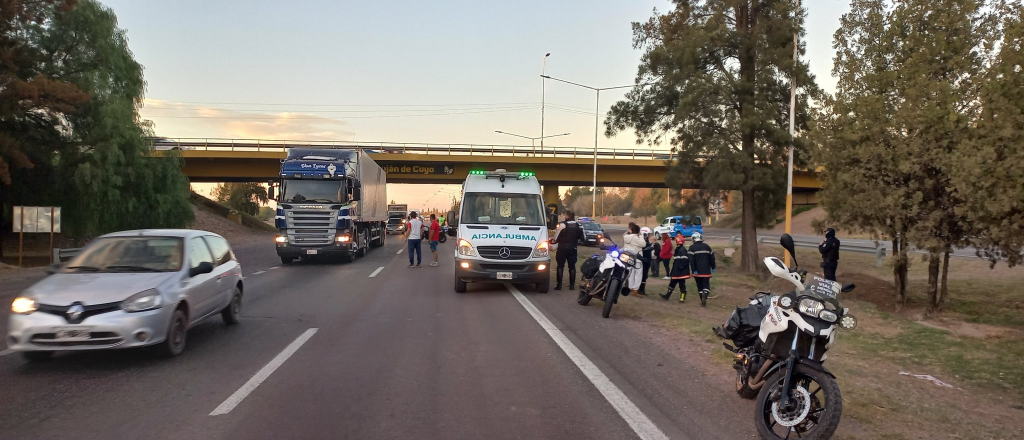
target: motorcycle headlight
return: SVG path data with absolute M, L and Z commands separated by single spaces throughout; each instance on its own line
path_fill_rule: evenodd
M 828 322 L 833 323 L 838 319 L 838 316 L 834 312 L 826 310 L 825 310 L 821 312 L 820 311 L 819 318 Z
M 11 307 L 11 312 L 18 314 L 29 314 L 35 312 L 38 308 L 38 303 L 34 299 L 27 297 L 18 297 L 13 300 Z
M 546 241 L 539 241 L 534 251 L 533 256 L 535 258 L 549 258 L 549 243 Z
M 620 254 L 618 250 L 612 250 L 611 252 L 611 256 L 614 258 L 619 258 L 620 256 Z
M 159 308 L 163 305 L 163 301 L 158 291 L 154 289 L 150 289 L 136 294 L 122 302 L 122 309 L 127 312 L 137 312 Z
M 844 314 L 839 321 L 840 327 L 846 330 L 852 330 L 856 328 L 858 322 L 856 317 L 851 314 Z
M 778 301 L 778 305 L 783 308 L 788 309 L 792 307 L 792 298 L 788 296 L 781 296 Z
M 460 238 L 458 244 L 458 251 L 460 255 L 467 256 L 475 256 L 475 251 L 472 245 L 468 240 Z
M 817 318 L 824 309 L 824 305 L 822 302 L 812 299 L 806 298 L 801 300 L 800 300 L 798 309 L 801 313 Z
M 618 257 L 620 261 L 621 261 L 628 264 L 629 263 L 631 258 L 628 254 L 624 253 L 621 253 Z

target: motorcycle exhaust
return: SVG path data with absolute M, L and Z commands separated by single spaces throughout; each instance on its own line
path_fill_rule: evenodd
M 764 377 L 763 377 L 774 362 L 772 359 L 767 359 L 757 374 L 752 380 L 748 382 L 748 387 L 754 390 L 759 390 L 765 383 Z

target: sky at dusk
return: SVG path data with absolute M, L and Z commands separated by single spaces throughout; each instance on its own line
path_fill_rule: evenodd
M 655 9 L 671 10 L 671 2 L 650 0 L 624 1 L 602 0 L 549 2 L 529 0 L 510 2 L 453 1 L 431 2 L 400 0 L 385 2 L 318 0 L 228 2 L 219 0 L 105 0 L 127 32 L 136 59 L 144 65 L 148 89 L 142 116 L 155 122 L 156 135 L 174 138 L 208 138 L 322 140 L 530 145 L 530 140 L 494 133 L 499 130 L 529 137 L 540 136 L 541 72 L 544 53 L 551 53 L 546 64 L 546 74 L 599 88 L 632 84 L 641 52 L 632 47 L 632 22 L 648 20 Z M 590 147 L 594 142 L 594 91 L 549 81 L 546 88 L 545 135 L 571 133 L 544 141 L 549 145 Z M 808 8 L 806 58 L 825 91 L 833 91 L 831 42 L 841 15 L 849 9 L 848 0 L 815 0 Z M 421 208 L 446 206 L 450 198 L 436 195 L 451 191 L 451 185 L 389 185 L 389 198 Z M 632 132 L 600 140 L 600 147 L 637 148 Z M 601 93 L 601 118 L 623 94 L 626 89 Z

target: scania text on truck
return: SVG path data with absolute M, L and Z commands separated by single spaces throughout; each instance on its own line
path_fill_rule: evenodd
M 539 292 L 546 293 L 550 288 L 548 228 L 540 184 L 532 172 L 508 172 L 502 168 L 492 172 L 472 171 L 464 183 L 460 211 L 457 216 L 449 215 L 448 222 L 457 228 L 457 246 L 455 252 L 455 292 L 465 292 L 469 282 L 496 282 L 535 283 Z
M 387 216 L 385 172 L 363 150 L 319 149 L 292 148 L 282 162 L 280 173 L 280 191 L 276 199 L 278 204 L 275 220 L 279 233 L 275 238 L 277 252 L 283 264 L 289 264 L 296 259 L 324 256 L 337 256 L 348 262 L 357 256 L 365 256 L 370 247 L 384 246 Z

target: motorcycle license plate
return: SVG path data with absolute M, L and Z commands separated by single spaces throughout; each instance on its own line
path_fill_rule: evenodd
M 497 275 L 497 279 L 502 280 L 510 280 L 513 278 L 513 274 L 510 272 L 498 272 Z
M 316 255 L 318 252 L 318 250 L 314 249 L 309 249 L 311 250 L 306 250 L 306 254 L 309 255 Z

